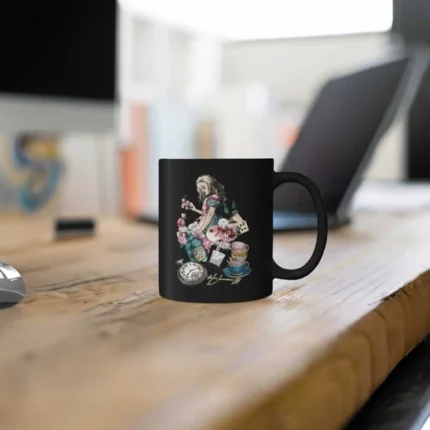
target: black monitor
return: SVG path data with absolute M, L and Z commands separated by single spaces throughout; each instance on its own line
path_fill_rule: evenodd
M 430 66 L 426 72 L 419 88 L 417 96 L 412 105 L 408 115 L 406 139 L 407 165 L 407 179 L 413 181 L 430 181 Z
M 1 56 L 0 79 L 0 132 L 10 132 L 24 130 L 37 131 L 41 130 L 82 131 L 89 129 L 114 129 L 116 91 L 117 43 L 117 0 L 76 0 L 64 2 L 56 0 L 3 0 L 1 4 L 0 23 L 0 50 Z
M 421 181 L 430 179 L 430 129 L 429 125 L 430 99 L 430 68 L 427 69 L 417 93 L 417 96 L 412 105 L 407 117 L 406 147 L 407 169 L 406 176 L 408 180 Z M 394 14 L 393 19 L 392 34 L 402 41 L 408 49 L 420 49 L 423 56 L 427 55 L 430 48 L 430 0 L 393 0 L 393 10 Z

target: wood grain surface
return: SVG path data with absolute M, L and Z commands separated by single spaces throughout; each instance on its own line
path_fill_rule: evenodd
M 404 215 L 360 214 L 352 226 L 332 233 L 321 265 L 310 277 L 296 282 L 274 281 L 275 292 L 269 299 L 249 303 L 216 305 L 176 303 L 159 298 L 157 288 L 157 229 L 118 220 L 105 220 L 100 225 L 95 238 L 52 242 L 52 224 L 43 220 L 1 220 L 0 259 L 17 267 L 25 278 L 29 291 L 26 299 L 17 306 L 0 310 L 0 413 L 2 430 L 77 430 L 160 429 L 164 430 L 297 429 L 327 430 L 341 428 L 365 402 L 401 359 L 430 332 L 430 226 L 430 213 Z M 275 237 L 275 259 L 282 265 L 296 267 L 306 260 L 315 242 L 313 233 L 279 235 Z

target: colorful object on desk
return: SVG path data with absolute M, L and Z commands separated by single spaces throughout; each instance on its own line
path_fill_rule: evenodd
M 123 209 L 126 214 L 132 216 L 139 216 L 147 211 L 149 196 L 149 187 L 147 178 L 149 166 L 148 143 L 148 106 L 134 103 L 127 107 L 130 133 L 130 140 L 124 149 L 119 153 L 120 161 L 121 188 Z
M 2 166 L 7 178 L 14 187 L 17 193 L 18 202 L 21 209 L 28 213 L 35 213 L 50 202 L 58 190 L 63 171 L 63 164 L 60 159 L 58 151 L 58 143 L 55 138 L 28 134 L 16 136 L 9 146 L 7 145 L 2 149 L 7 152 L 1 157 L 3 161 Z
M 194 109 L 188 104 L 173 100 L 163 100 L 150 105 L 138 103 L 126 103 L 124 108 L 127 112 L 127 126 L 129 130 L 128 143 L 120 152 L 120 167 L 122 202 L 124 212 L 129 216 L 136 217 L 144 221 L 151 221 L 158 213 L 158 160 L 165 157 L 194 158 L 199 154 L 209 156 L 208 150 L 198 152 L 196 147 L 197 121 Z

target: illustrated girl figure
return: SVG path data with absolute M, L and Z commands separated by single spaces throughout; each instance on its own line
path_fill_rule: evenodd
M 237 221 L 240 217 L 233 201 L 231 211 L 227 204 L 227 195 L 223 185 L 210 175 L 203 175 L 196 179 L 196 185 L 199 203 L 201 204 L 201 209 L 196 208 L 195 204 L 183 198 L 181 208 L 200 214 L 197 220 L 185 227 L 185 213 L 178 221 L 178 240 L 185 249 L 191 261 L 207 261 L 208 255 L 212 246 L 217 245 L 228 248 L 230 241 L 234 239 L 237 235 L 234 227 L 231 227 L 230 223 L 233 218 Z
M 205 234 L 211 226 L 216 225 L 221 218 L 229 218 L 231 215 L 226 202 L 227 198 L 224 186 L 211 176 L 207 175 L 203 175 L 197 179 L 196 184 L 199 201 L 202 205 L 202 209 L 197 209 L 194 204 L 188 201 L 183 203 L 184 208 L 198 213 L 200 216 L 197 220 L 196 234 L 202 233 Z

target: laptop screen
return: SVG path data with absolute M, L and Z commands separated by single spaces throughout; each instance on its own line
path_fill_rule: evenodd
M 423 43 L 430 44 L 430 2 L 427 0 L 393 0 L 393 18 L 392 33 L 400 35 L 406 43 L 410 44 Z
M 323 88 L 304 123 L 297 139 L 280 170 L 301 173 L 309 177 L 316 182 L 324 196 L 329 213 L 335 213 L 343 198 L 367 151 L 375 138 L 407 70 L 409 59 L 400 59 L 329 81 Z M 313 203 L 305 190 L 298 186 L 284 186 L 275 191 L 275 210 L 286 211 L 314 212 Z

